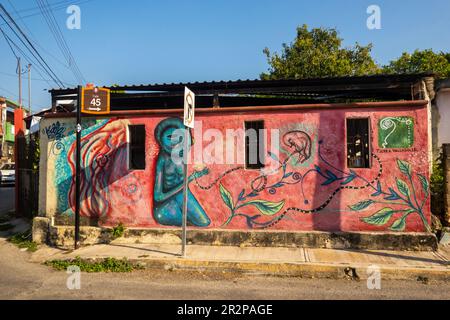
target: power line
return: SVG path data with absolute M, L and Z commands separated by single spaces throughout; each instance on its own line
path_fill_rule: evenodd
M 19 19 L 22 23 L 25 28 L 29 33 L 30 35 L 30 39 L 34 44 L 60 64 L 64 67 L 68 69 L 69 67 L 65 64 L 62 62 L 50 52 L 47 50 L 37 42 L 36 38 L 33 33 L 27 25 L 22 17 L 19 12 L 13 4 L 11 0 L 7 0 L 13 10 L 15 14 Z
M 31 52 L 33 56 L 37 59 L 34 53 L 32 52 L 34 51 L 38 56 L 52 75 L 52 79 L 55 78 L 58 82 L 62 84 L 60 80 L 39 53 L 34 46 L 30 41 L 26 35 L 7 11 L 2 4 L 0 4 L 0 8 L 6 15 L 29 45 L 34 50 L 33 51 L 27 46 L 22 39 L 17 33 L 11 26 L 9 22 L 1 15 L 2 19 L 7 23 L 10 28 L 15 34 L 26 48 Z
M 81 0 L 77 1 L 72 1 L 64 2 L 66 3 L 60 5 L 56 5 L 57 3 L 52 4 L 51 7 L 54 10 L 60 10 L 66 8 L 68 4 L 78 5 L 94 1 L 95 0 Z M 42 13 L 41 12 L 38 12 L 22 16 L 22 20 L 23 19 L 35 16 L 42 15 Z M 17 11 L 21 13 L 22 13 L 25 11 L 35 10 L 39 10 L 39 8 L 37 7 L 33 7 L 33 8 L 22 10 Z M 6 24 L 4 23 L 2 24 L 0 24 L 0 26 L 2 26 Z
M 35 11 L 40 9 L 37 7 L 32 7 L 30 8 L 22 9 L 17 12 L 19 12 L 21 13 L 29 11 Z M 52 6 L 56 6 L 58 5 L 65 4 L 65 5 L 71 2 L 70 0 L 62 0 L 64 1 L 60 1 L 58 2 L 52 3 Z
M 67 61 L 72 72 L 79 83 L 81 84 L 86 82 L 85 79 L 78 66 L 65 39 L 63 34 L 58 24 L 50 6 L 46 0 L 35 0 L 38 4 L 46 22 L 56 41 L 63 55 Z
M 2 75 L 10 77 L 17 77 L 17 74 L 14 74 L 0 71 L 0 75 Z M 32 76 L 31 80 L 45 82 L 49 83 L 51 80 L 43 78 L 33 78 Z M 64 82 L 65 85 L 72 87 L 76 85 L 67 83 Z M 25 71 L 24 73 L 26 73 Z
M 53 71 L 34 46 L 30 41 L 26 35 L 7 11 L 1 3 L 0 8 L 8 18 L 14 25 L 15 30 L 11 25 L 5 18 L 1 13 L 0 16 L 5 22 L 12 31 L 25 47 L 33 56 L 43 68 L 53 81 L 60 86 L 64 87 L 63 83 Z M 22 37 L 17 33 L 15 29 L 22 35 Z M 24 37 L 25 41 L 21 38 Z M 27 41 L 28 45 L 24 42 Z
M 24 56 L 28 63 L 34 63 L 35 60 L 31 59 L 13 40 L 6 35 L 7 40 L 9 40 L 14 46 L 19 53 L 23 56 Z M 45 73 L 47 73 L 45 69 L 37 62 L 37 64 L 35 64 L 36 70 L 39 76 L 45 81 L 46 81 L 49 86 L 51 86 L 50 82 L 48 81 L 55 81 L 52 79 L 53 80 L 48 80 L 43 77 L 41 72 L 38 70 L 40 70 Z M 69 85 L 72 86 L 74 85 Z
M 20 59 L 19 58 L 12 46 L 12 45 L 9 40 L 7 36 L 1 27 L 0 26 L 0 30 L 4 37 L 7 43 L 13 54 L 16 58 L 16 59 Z

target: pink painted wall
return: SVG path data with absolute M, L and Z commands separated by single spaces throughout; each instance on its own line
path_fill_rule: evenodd
M 427 111 L 425 107 L 397 108 L 362 108 L 272 112 L 262 113 L 225 113 L 197 115 L 196 121 L 202 121 L 203 132 L 210 128 L 219 129 L 226 137 L 226 129 L 244 128 L 244 121 L 264 120 L 266 129 L 279 129 L 281 141 L 284 134 L 293 131 L 304 131 L 311 138 L 311 152 L 302 164 L 289 161 L 274 174 L 263 178 L 259 170 L 238 169 L 242 164 L 208 164 L 209 173 L 190 184 L 190 190 L 211 222 L 204 228 L 239 229 L 351 231 L 387 231 L 412 232 L 425 231 L 430 220 L 428 181 L 429 174 L 427 124 Z M 112 226 L 120 222 L 129 227 L 170 228 L 174 226 L 163 226 L 155 220 L 154 188 L 156 165 L 160 149 L 154 135 L 155 127 L 168 117 L 136 117 L 127 119 L 113 118 L 83 137 L 83 157 L 85 170 L 82 193 L 82 216 L 99 217 L 99 225 Z M 346 118 L 370 117 L 371 131 L 372 167 L 368 169 L 348 169 L 346 162 Z M 405 149 L 384 147 L 379 144 L 380 121 L 390 117 L 401 117 L 412 120 L 413 144 Z M 128 171 L 127 152 L 127 128 L 128 124 L 146 124 L 146 170 Z M 48 181 L 62 205 L 56 214 L 69 215 L 73 214 L 74 183 Z M 61 141 L 66 145 L 66 152 L 54 156 L 56 162 L 59 158 L 69 159 L 70 170 L 57 169 L 57 174 L 68 175 L 68 180 L 72 180 L 74 148 L 74 141 L 68 138 L 74 133 L 66 130 Z M 282 164 L 293 150 L 281 142 L 281 150 L 278 158 Z M 193 148 L 200 143 L 197 127 L 193 133 L 195 141 Z M 63 202 L 57 193 L 68 193 L 66 206 Z M 236 146 L 237 152 L 244 152 L 244 144 Z M 193 173 L 195 165 L 189 165 L 189 172 Z M 235 211 L 235 206 L 248 203 Z

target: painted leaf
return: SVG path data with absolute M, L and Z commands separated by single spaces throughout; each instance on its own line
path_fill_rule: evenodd
M 379 182 L 378 180 L 376 189 L 377 191 L 370 196 L 378 196 L 382 194 L 382 189 L 380 181 Z
M 245 189 L 243 189 L 240 193 L 238 197 L 239 201 L 243 200 L 244 199 Z
M 268 154 L 271 158 L 278 162 L 280 162 L 278 157 L 273 153 L 269 151 Z
M 247 226 L 250 228 L 253 228 L 254 222 L 257 218 L 261 217 L 261 215 L 257 214 L 259 215 L 250 216 L 244 215 L 244 216 L 246 219 Z
M 285 174 L 284 174 L 283 178 L 287 178 L 293 175 L 293 172 L 289 172 Z
M 315 164 L 315 169 L 320 175 L 324 176 L 322 172 L 320 167 L 316 165 Z
M 330 178 L 336 180 L 338 179 L 336 175 L 332 172 L 328 170 L 326 170 L 326 175 Z
M 330 178 L 326 180 L 326 181 L 322 183 L 322 186 L 325 186 L 331 184 L 337 180 Z
M 426 196 L 430 195 L 429 194 L 429 185 L 428 180 L 425 178 L 426 177 L 420 174 L 418 174 L 418 176 L 424 191 Z
M 389 196 L 384 198 L 386 200 L 397 200 L 401 199 L 397 192 L 391 188 L 389 188 L 390 194 Z
M 233 204 L 233 200 L 231 195 L 229 191 L 221 184 L 220 185 L 220 194 L 222 198 L 222 199 L 226 205 L 226 206 L 232 210 L 233 210 L 234 205 Z
M 390 219 L 395 212 L 392 208 L 387 207 L 380 210 L 371 216 L 362 218 L 361 220 L 369 224 L 374 225 L 380 226 L 386 224 Z
M 397 164 L 401 172 L 406 175 L 410 177 L 411 175 L 411 166 L 408 162 L 401 160 L 398 159 L 397 162 Z
M 276 188 L 283 187 L 285 184 L 281 182 L 277 183 L 271 187 Z
M 345 185 L 353 181 L 356 177 L 356 173 L 354 171 L 350 170 L 351 174 L 340 184 Z
M 394 222 L 390 228 L 390 230 L 395 231 L 403 231 L 405 229 L 406 225 L 406 218 L 408 215 L 406 214 Z
M 270 216 L 274 215 L 280 211 L 283 207 L 285 203 L 285 201 L 283 200 L 279 202 L 272 202 L 264 200 L 253 200 L 244 204 L 245 206 L 250 205 L 252 205 L 256 207 L 263 215 Z
M 338 180 L 338 177 L 332 172 L 328 170 L 326 170 L 325 172 L 325 176 L 323 173 L 319 172 L 323 177 L 327 179 L 322 185 L 325 186 L 330 184 Z
M 402 180 L 398 178 L 396 179 L 397 183 L 397 186 L 400 193 L 408 197 L 410 196 L 410 190 L 407 184 Z
M 356 211 L 360 211 L 368 207 L 372 204 L 374 203 L 374 201 L 369 199 L 368 200 L 364 200 L 357 203 L 353 205 L 349 206 L 351 210 Z

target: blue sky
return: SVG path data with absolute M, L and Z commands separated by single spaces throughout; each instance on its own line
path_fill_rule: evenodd
M 312 27 L 333 27 L 338 29 L 345 45 L 350 46 L 356 42 L 365 45 L 371 42 L 374 46 L 373 55 L 377 62 L 384 64 L 397 57 L 404 51 L 431 48 L 435 50 L 450 51 L 450 1 L 446 0 L 343 0 L 297 1 L 285 0 L 198 0 L 194 1 L 156 0 L 94 0 L 74 1 L 48 0 L 50 4 L 60 8 L 53 12 L 75 59 L 85 78 L 97 85 L 153 83 L 242 79 L 255 78 L 268 67 L 262 51 L 266 46 L 273 51 L 279 51 L 282 43 L 293 41 L 298 25 L 306 24 Z M 66 83 L 76 85 L 75 78 L 64 64 L 64 60 L 34 0 L 0 0 L 32 39 L 38 43 L 37 48 L 62 80 Z M 15 58 L 0 34 L 0 94 L 17 100 L 17 80 L 14 76 L 16 65 Z M 50 105 L 50 95 L 44 90 L 49 88 L 49 84 L 41 80 L 33 80 L 32 95 L 34 111 Z M 72 3 L 80 3 L 81 13 L 81 30 L 70 30 L 66 28 L 66 7 Z M 367 8 L 371 3 L 381 7 L 382 30 L 370 30 L 366 28 Z M 39 75 L 34 71 L 32 79 L 40 79 Z M 11 3 L 23 18 L 15 14 Z M 27 87 L 25 82 L 23 95 L 27 96 Z M 5 30 L 9 30 L 0 21 L 0 26 Z

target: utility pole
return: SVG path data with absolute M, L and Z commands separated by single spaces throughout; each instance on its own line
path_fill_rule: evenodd
M 19 56 L 18 60 L 18 64 L 17 68 L 19 83 L 19 106 L 21 110 L 22 108 L 22 76 L 21 63 L 21 59 Z
M 31 108 L 31 64 L 28 64 L 28 94 L 29 114 L 30 116 L 32 112 Z

